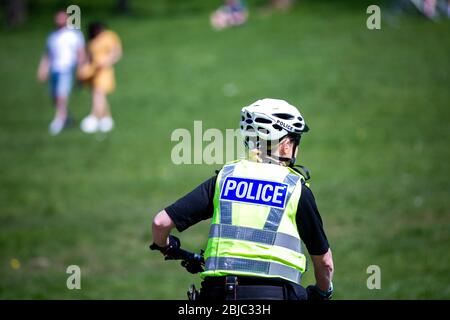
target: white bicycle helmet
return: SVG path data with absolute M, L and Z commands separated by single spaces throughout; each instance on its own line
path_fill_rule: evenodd
M 310 131 L 303 117 L 296 107 L 283 100 L 266 98 L 266 99 L 259 100 L 248 106 L 242 108 L 240 126 L 241 132 L 244 137 L 246 146 L 249 147 L 249 141 L 257 137 L 264 140 L 271 141 L 279 140 L 289 134 L 298 135 Z

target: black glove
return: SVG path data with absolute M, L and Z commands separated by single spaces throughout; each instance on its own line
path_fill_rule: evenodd
M 179 254 L 179 249 L 181 245 L 180 239 L 175 236 L 171 235 L 169 235 L 169 243 L 166 247 L 161 247 L 154 243 L 153 242 L 151 246 L 150 244 L 150 249 L 153 250 L 157 250 L 161 252 L 164 256 L 166 261 L 167 260 L 173 260 L 180 259 Z
M 205 271 L 204 270 L 203 249 L 200 255 L 196 254 L 192 254 L 188 259 L 181 262 L 181 266 L 183 266 L 189 272 L 193 274 L 194 274 Z
M 331 283 L 329 290 L 325 292 L 320 289 L 315 285 L 311 285 L 306 288 L 307 293 L 308 297 L 308 300 L 312 300 L 316 301 L 321 300 L 321 301 L 325 300 L 329 300 L 332 298 L 333 288 L 332 284 Z

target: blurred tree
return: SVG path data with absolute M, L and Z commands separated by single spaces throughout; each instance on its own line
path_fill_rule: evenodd
M 123 14 L 130 14 L 131 12 L 131 4 L 129 0 L 117 0 L 116 7 L 118 11 L 119 12 Z
M 15 26 L 20 25 L 24 23 L 27 17 L 27 7 L 26 0 L 4 0 L 2 2 L 5 8 L 5 13 L 6 22 L 8 26 Z

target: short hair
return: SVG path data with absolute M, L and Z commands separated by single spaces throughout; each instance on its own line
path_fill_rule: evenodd
M 94 21 L 96 22 L 91 22 L 88 27 L 88 36 L 89 40 L 93 39 L 94 38 L 106 28 L 105 24 L 104 23 L 99 21 Z

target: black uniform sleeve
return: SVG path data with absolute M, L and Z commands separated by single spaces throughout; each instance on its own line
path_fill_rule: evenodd
M 215 186 L 217 176 L 213 176 L 201 184 L 192 191 L 169 206 L 165 210 L 174 223 L 178 231 L 180 232 L 201 221 L 211 218 L 213 214 L 213 202 Z
M 324 232 L 322 220 L 320 215 L 312 192 L 306 185 L 302 185 L 302 191 L 299 203 L 298 205 L 296 218 L 297 226 L 300 236 L 306 247 L 310 255 L 323 255 L 328 251 L 329 247 L 328 241 L 325 232 Z

